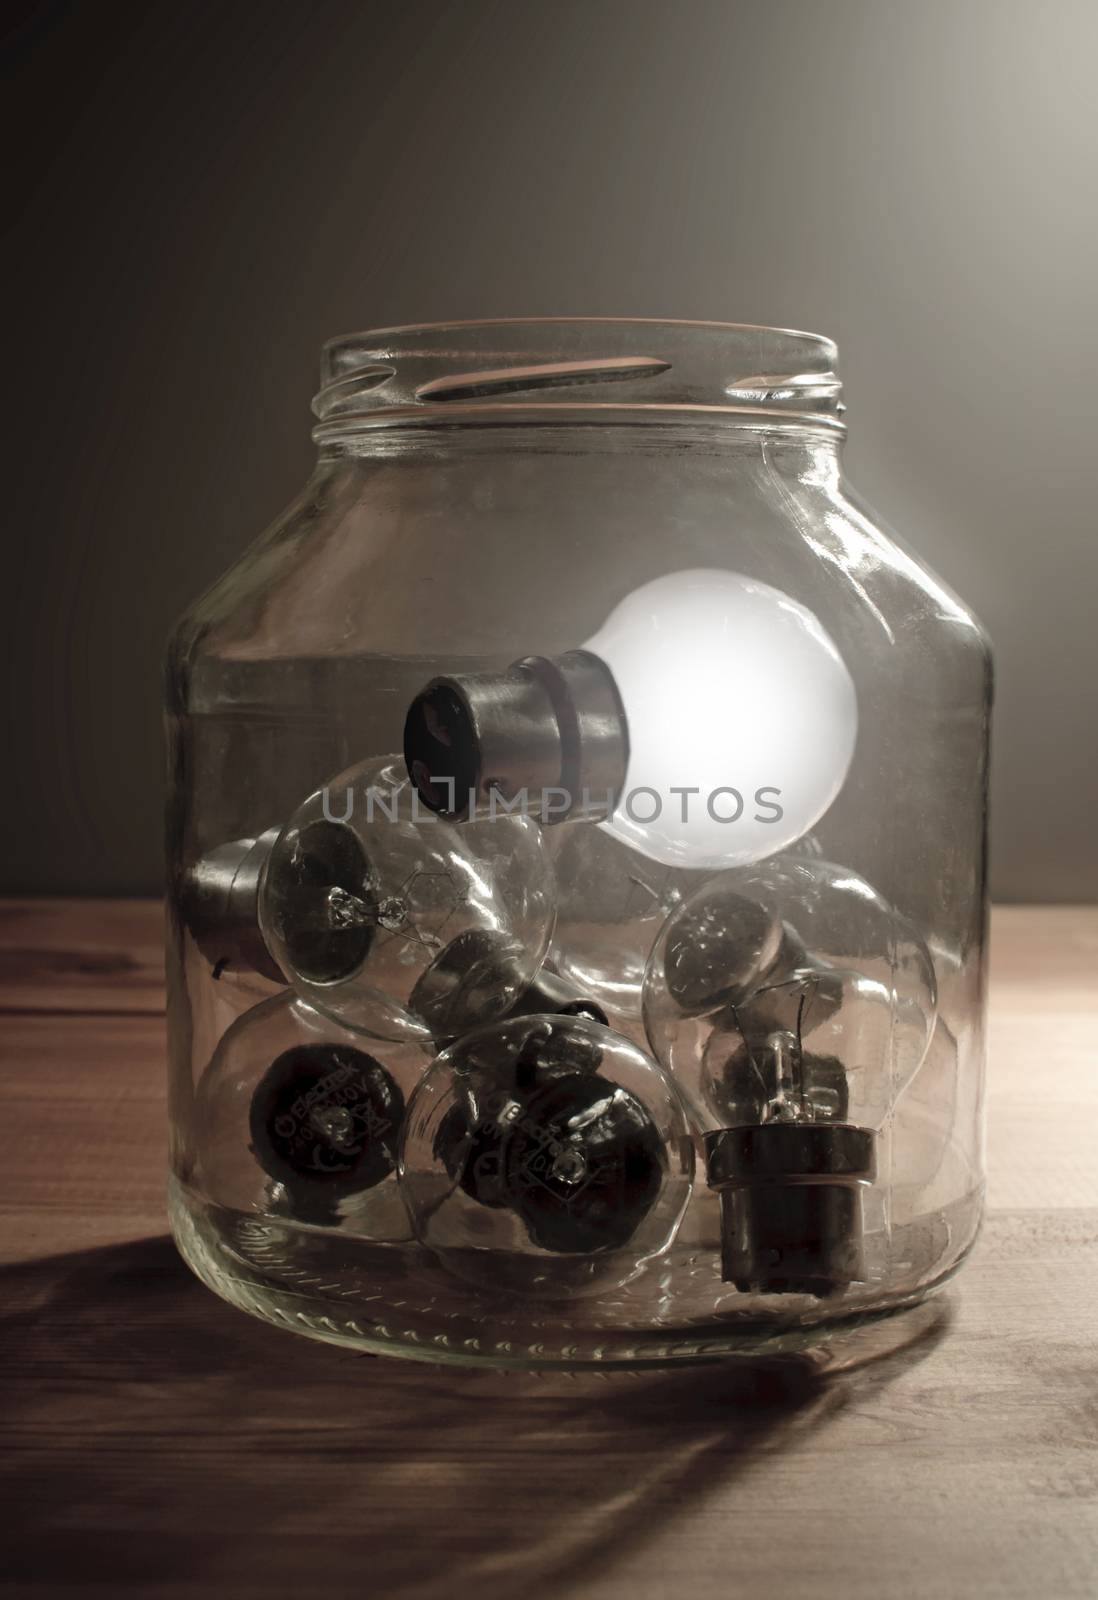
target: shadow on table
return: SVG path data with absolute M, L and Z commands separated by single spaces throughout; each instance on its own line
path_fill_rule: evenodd
M 764 1457 L 823 1425 L 867 1384 L 881 1384 L 932 1347 L 945 1329 L 948 1302 L 929 1302 L 909 1324 L 904 1347 L 852 1376 L 829 1379 L 806 1357 L 639 1373 L 527 1374 L 441 1368 L 364 1356 L 286 1336 L 229 1308 L 197 1283 L 165 1237 L 8 1268 L 1 1276 L 0 1381 L 11 1442 L 0 1477 L 8 1550 L 0 1571 L 33 1587 L 76 1580 L 117 1592 L 343 1596 L 515 1596 L 586 1589 L 601 1572 L 680 1518 L 688 1518 Z M 730 1561 L 726 1588 L 736 1592 L 735 1565 Z

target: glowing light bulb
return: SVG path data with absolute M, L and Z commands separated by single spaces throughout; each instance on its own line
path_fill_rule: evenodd
M 814 826 L 839 793 L 852 759 L 857 729 L 856 689 L 839 651 L 813 612 L 760 580 L 721 570 L 698 569 L 658 578 L 625 597 L 586 645 L 555 658 L 529 657 L 504 672 L 435 679 L 414 700 L 405 727 L 405 752 L 409 773 L 425 803 L 443 816 L 461 818 L 521 806 L 548 822 L 579 816 L 602 824 L 639 852 L 670 867 L 709 868 L 748 864 L 786 848 Z
M 625 798 L 604 825 L 644 854 L 673 866 L 716 867 L 750 863 L 784 849 L 807 832 L 829 807 L 843 784 L 854 750 L 858 717 L 854 685 L 837 649 L 813 613 L 769 585 L 727 572 L 698 569 L 655 580 L 622 600 L 586 647 L 609 666 L 622 701 L 630 734 Z M 656 816 L 653 795 L 663 798 Z

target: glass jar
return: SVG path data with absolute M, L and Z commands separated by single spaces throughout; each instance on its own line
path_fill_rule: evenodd
M 915 1302 L 952 1275 L 975 1239 L 981 1211 L 989 643 L 971 613 L 855 498 L 842 477 L 843 412 L 833 343 L 812 335 L 734 324 L 541 319 L 393 329 L 335 340 L 324 349 L 316 471 L 299 499 L 178 625 L 168 662 L 172 1226 L 197 1275 L 236 1306 L 316 1338 L 434 1360 L 544 1366 L 688 1359 L 787 1346 Z

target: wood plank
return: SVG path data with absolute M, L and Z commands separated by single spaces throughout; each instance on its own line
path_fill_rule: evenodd
M 164 1018 L 160 1017 L 19 1013 L 0 1018 L 0 1262 L 63 1253 L 79 1246 L 134 1238 L 164 1230 L 167 1144 Z
M 164 1010 L 163 911 L 159 902 L 146 900 L 112 900 L 10 899 L 0 901 L 0 1011 L 25 1010 L 158 1013 Z
M 1036 1208 L 1098 1206 L 1098 1160 L 1084 1130 L 1098 1127 L 1098 1078 L 1092 1041 L 1098 1038 L 1098 909 L 1091 907 L 1013 907 L 995 907 L 992 922 L 989 1004 L 987 1128 L 988 1207 Z

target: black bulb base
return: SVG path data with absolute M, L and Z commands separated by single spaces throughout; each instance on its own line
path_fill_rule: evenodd
M 742 1292 L 827 1298 L 864 1279 L 861 1191 L 875 1176 L 875 1141 L 873 1131 L 843 1123 L 821 1124 L 776 1122 L 723 1129 L 706 1135 L 708 1185 L 720 1193 L 722 1278 Z
M 639 1097 L 599 1072 L 601 1057 L 614 1035 L 589 1019 L 534 1017 L 519 1049 L 499 1072 L 489 1070 L 481 1083 L 458 1082 L 454 1100 L 439 1124 L 432 1153 L 454 1183 L 479 1204 L 494 1210 L 508 1209 L 523 1225 L 531 1244 L 554 1255 L 589 1255 L 623 1250 L 644 1222 L 661 1191 L 669 1162 L 659 1130 Z
M 290 1047 L 272 1063 L 254 1091 L 248 1116 L 252 1153 L 272 1183 L 269 1193 L 273 1209 L 316 1224 L 337 1224 L 340 1205 L 377 1186 L 394 1172 L 405 1107 L 403 1093 L 387 1069 L 371 1055 L 349 1045 L 317 1042 Z

